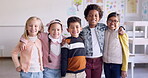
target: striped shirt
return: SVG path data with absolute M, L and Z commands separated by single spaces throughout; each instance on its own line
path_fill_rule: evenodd
M 68 73 L 78 73 L 84 71 L 86 66 L 86 57 L 85 59 L 86 52 L 84 46 L 85 48 L 83 41 L 83 39 L 79 37 L 78 38 L 72 37 L 68 37 L 66 40 L 66 44 L 63 45 L 61 51 L 61 76 L 65 76 L 67 72 Z

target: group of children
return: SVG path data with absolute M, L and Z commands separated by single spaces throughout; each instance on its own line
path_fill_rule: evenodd
M 67 30 L 71 35 L 70 37 L 66 38 L 61 35 L 63 30 L 62 27 L 62 23 L 60 20 L 56 19 L 47 24 L 48 28 L 48 33 L 44 33 L 43 30 L 43 25 L 41 20 L 37 17 L 30 17 L 26 22 L 25 31 L 18 44 L 14 50 L 12 52 L 12 58 L 16 68 L 16 71 L 20 72 L 20 77 L 23 78 L 101 78 L 102 70 L 102 66 L 104 63 L 104 67 L 105 77 L 108 78 L 125 78 L 127 77 L 128 55 L 128 38 L 126 33 L 122 33 L 122 35 L 119 35 L 120 32 L 124 31 L 122 27 L 119 27 L 120 19 L 119 20 L 119 16 L 120 15 L 115 12 L 110 13 L 107 18 L 107 27 L 106 25 L 102 23 L 98 23 L 102 17 L 103 13 L 101 9 L 98 5 L 94 4 L 91 4 L 86 7 L 84 14 L 85 18 L 89 25 L 84 28 L 81 27 L 81 19 L 78 17 L 72 16 L 74 17 L 69 17 L 67 21 L 67 26 L 68 26 Z M 19 53 L 20 55 L 20 60 L 19 62 L 18 55 Z

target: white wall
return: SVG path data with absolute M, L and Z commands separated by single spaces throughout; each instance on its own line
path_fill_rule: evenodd
M 1 9 L 0 18 L 0 46 L 4 46 L 4 56 L 9 57 L 11 56 L 10 52 L 16 45 L 19 40 L 20 36 L 23 34 L 24 30 L 24 25 L 27 18 L 33 15 L 40 16 L 44 23 L 45 24 L 52 20 L 53 19 L 58 17 L 60 20 L 61 18 L 65 25 L 68 17 L 65 12 L 67 12 L 67 7 L 65 6 L 71 6 L 71 3 L 67 2 L 67 0 L 4 0 L 0 0 L 0 6 L 1 4 L 0 11 Z M 141 3 L 145 0 L 140 0 L 139 3 L 139 11 L 138 15 L 134 16 L 128 16 L 128 14 L 125 18 L 125 21 L 130 21 L 141 20 Z M 83 10 L 82 10 L 77 14 L 82 18 L 84 18 L 83 15 Z M 66 34 L 67 33 L 65 29 L 64 30 L 64 34 Z M 85 19 L 81 19 L 83 20 Z M 1 49 L 0 51 L 1 53 Z M 68 0 L 69 1 L 71 0 Z
M 3 56 L 9 57 L 10 55 L 11 57 L 11 51 L 16 45 L 19 40 L 20 36 L 23 34 L 24 28 L 23 26 L 3 26 L 5 27 L 0 26 L 0 46 L 4 46 L 4 51 Z
M 0 0 L 0 26 L 12 26 L 10 25 L 15 26 L 15 25 L 19 26 L 24 25 L 26 20 L 31 16 L 36 16 L 42 19 L 42 20 L 45 25 L 50 21 L 56 18 L 60 19 L 65 25 L 66 23 L 67 18 L 71 15 L 68 15 L 68 9 L 73 6 L 72 1 L 73 0 Z M 83 18 L 83 10 L 79 9 L 81 10 L 79 12 L 78 10 L 76 15 L 77 15 Z M 81 7 L 79 6 L 79 8 L 83 8 Z
M 2 55 L 5 57 L 11 57 L 11 51 L 14 47 L 15 49 L 15 47 L 19 41 L 22 34 L 23 34 L 24 30 L 24 26 L 0 26 L 0 47 L 3 46 L 4 46 L 4 53 L 3 54 L 1 53 L 2 51 L 1 49 L 0 52 L 0 57 L 3 57 L 1 55 Z M 66 38 L 67 37 L 71 34 L 67 34 L 66 26 L 63 26 L 63 31 L 64 29 L 63 34 Z M 44 31 L 47 32 L 47 27 L 44 27 Z

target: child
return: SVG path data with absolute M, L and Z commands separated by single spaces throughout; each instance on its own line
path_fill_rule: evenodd
M 20 77 L 23 78 L 43 78 L 43 72 L 42 74 L 43 69 L 42 56 L 42 49 L 41 49 L 42 47 L 41 42 L 37 37 L 38 34 L 42 32 L 43 32 L 43 25 L 41 20 L 37 17 L 30 17 L 26 22 L 25 31 L 23 35 L 26 40 L 28 40 L 28 42 L 26 44 L 26 50 L 22 51 L 20 51 L 19 44 L 20 46 L 20 41 L 14 50 L 12 52 L 12 59 L 15 65 L 16 69 L 16 71 L 20 72 Z M 20 60 L 19 62 L 18 55 L 20 52 Z
M 62 28 L 62 24 L 60 20 L 56 19 L 54 20 L 53 20 L 49 23 L 47 24 L 48 28 L 48 32 L 50 33 L 43 33 L 39 34 L 38 38 L 41 40 L 43 47 L 42 46 L 43 54 L 43 64 L 44 68 L 43 75 L 44 78 L 61 78 L 60 62 L 61 60 L 60 61 L 61 57 L 61 46 L 60 42 L 61 44 L 63 37 L 61 34 L 63 29 Z M 25 43 L 26 43 L 26 40 L 22 39 L 20 40 Z
M 84 72 L 86 64 L 85 53 L 86 55 L 85 50 L 83 40 L 79 35 L 79 34 L 81 31 L 82 30 L 81 25 L 81 19 L 77 17 L 70 17 L 69 19 L 68 17 L 67 23 L 68 27 L 67 31 L 71 34 L 71 37 L 66 38 L 65 42 L 66 40 L 66 43 L 62 46 L 61 55 L 61 76 L 64 78 L 85 78 L 86 74 L 85 76 L 85 70 Z
M 122 78 L 126 78 L 127 76 L 128 60 L 129 54 L 128 41 L 128 37 L 126 33 L 122 35 L 119 35 L 118 32 L 120 19 L 119 14 L 115 13 L 117 12 L 113 12 L 109 14 L 107 18 L 107 24 L 108 28 L 105 32 L 105 46 L 103 58 L 104 63 L 104 67 L 105 77 L 108 78 L 121 78 L 122 75 Z
M 84 27 L 81 33 L 81 34 L 84 38 L 84 40 L 86 51 L 86 62 L 87 60 L 86 67 L 86 78 L 101 78 L 102 70 L 102 65 L 103 61 L 102 60 L 102 56 L 104 45 L 104 32 L 106 28 L 106 25 L 102 23 L 98 23 L 102 17 L 103 15 L 103 13 L 101 9 L 98 5 L 94 4 L 91 4 L 87 6 L 84 12 L 85 19 L 86 19 L 89 24 L 88 26 Z
M 87 6 L 84 12 L 84 14 L 85 18 L 89 25 L 84 28 L 83 29 L 80 35 L 83 36 L 84 40 L 84 42 L 86 50 L 86 62 L 87 60 L 86 67 L 86 78 L 101 78 L 102 70 L 102 66 L 103 62 L 102 57 L 103 54 L 102 54 L 104 50 L 104 33 L 106 29 L 106 25 L 102 23 L 98 23 L 102 17 L 103 15 L 103 13 L 100 7 L 101 6 L 99 6 L 95 4 L 91 4 Z M 120 30 L 119 34 L 121 32 Z

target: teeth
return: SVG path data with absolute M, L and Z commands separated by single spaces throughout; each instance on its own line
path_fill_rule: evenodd
M 111 27 L 114 27 L 114 25 L 111 25 Z
M 92 20 L 92 22 L 95 22 L 95 20 Z

